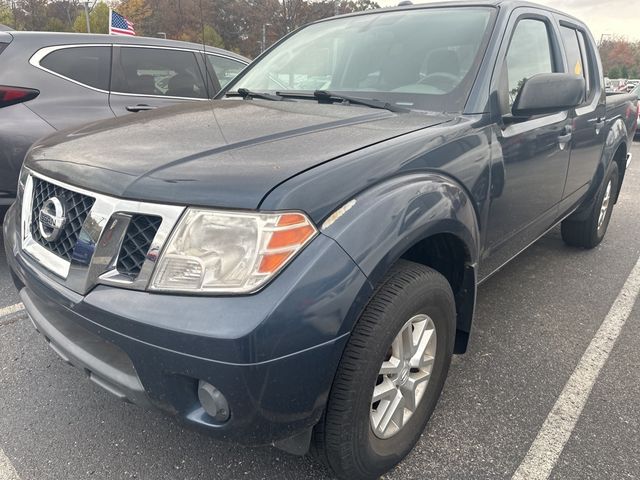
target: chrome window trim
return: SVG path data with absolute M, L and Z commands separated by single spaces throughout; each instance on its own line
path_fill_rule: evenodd
M 165 242 L 184 211 L 186 207 L 145 202 L 125 200 L 97 193 L 56 180 L 28 169 L 22 204 L 21 231 L 22 250 L 40 266 L 57 276 L 63 285 L 80 294 L 85 294 L 97 284 L 110 285 L 137 290 L 146 290 Z M 95 198 L 95 202 L 82 227 L 81 234 L 91 242 L 88 246 L 93 252 L 86 264 L 79 261 L 67 261 L 59 257 L 35 241 L 31 235 L 30 225 L 32 216 L 33 188 L 33 178 L 38 178 L 66 189 Z M 119 273 L 116 267 L 119 254 L 131 217 L 135 214 L 162 216 L 162 222 L 153 240 L 147 256 L 137 277 L 133 279 Z
M 146 94 L 128 93 L 112 91 L 111 95 L 121 96 L 138 97 L 147 97 L 161 99 L 175 99 L 179 100 L 200 101 L 211 101 L 211 98 L 187 97 L 167 96 Z
M 210 52 L 205 50 L 199 49 L 195 49 L 182 47 L 160 46 L 148 45 L 122 44 L 116 43 L 112 46 L 123 48 L 137 48 L 160 49 L 186 51 L 198 53 L 204 53 L 208 55 L 213 55 L 231 59 L 239 62 L 248 65 L 245 61 L 232 56 L 215 52 Z
M 202 50 L 161 46 L 139 45 L 130 45 L 107 43 L 98 43 L 96 44 L 84 44 L 62 45 L 51 46 L 42 48 L 35 52 L 28 61 L 31 65 L 41 70 L 82 87 L 101 93 L 123 96 L 154 98 L 162 99 L 200 101 L 210 101 L 210 98 L 188 97 L 165 96 L 161 95 L 140 94 L 103 90 L 83 83 L 58 73 L 43 66 L 40 63 L 46 56 L 55 51 L 72 48 L 93 47 L 105 47 L 110 48 L 114 47 L 127 48 L 144 48 L 183 51 L 195 53 L 203 53 Z M 205 51 L 205 55 L 211 55 L 232 60 L 244 65 L 245 67 L 249 64 L 241 60 L 231 56 Z
M 241 64 L 245 66 L 249 65 L 249 63 L 237 58 L 230 56 L 216 53 L 212 52 L 208 52 L 204 51 L 205 55 L 210 56 L 215 56 L 228 59 L 236 62 Z

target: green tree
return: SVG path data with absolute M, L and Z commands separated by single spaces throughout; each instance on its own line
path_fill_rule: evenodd
M 108 32 L 109 18 L 109 8 L 106 3 L 100 2 L 95 5 L 90 14 L 90 25 L 91 33 L 98 33 L 107 34 Z M 87 33 L 86 25 L 86 21 L 84 13 L 80 13 L 76 18 L 74 22 L 73 28 L 74 32 Z
M 64 22 L 60 19 L 56 17 L 50 17 L 47 21 L 47 23 L 44 29 L 45 31 L 56 32 L 61 32 L 68 31 L 68 29 Z
M 0 4 L 0 24 L 2 24 L 8 26 L 13 26 L 15 25 L 13 15 L 11 9 L 8 5 Z
M 207 45 L 220 48 L 224 48 L 224 43 L 222 37 L 218 33 L 213 26 L 209 25 L 205 25 L 203 30 L 204 30 L 204 43 Z M 199 37 L 199 41 L 202 41 L 202 32 Z

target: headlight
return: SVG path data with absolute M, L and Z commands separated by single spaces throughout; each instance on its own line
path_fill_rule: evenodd
M 194 208 L 187 211 L 174 230 L 159 260 L 150 286 L 151 290 L 197 292 L 219 292 L 248 293 L 256 290 L 265 284 L 315 236 L 317 231 L 305 215 L 298 213 L 279 213 L 267 214 L 218 211 Z

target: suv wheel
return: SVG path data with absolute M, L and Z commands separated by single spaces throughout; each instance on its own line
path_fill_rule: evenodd
M 449 282 L 440 274 L 428 267 L 401 260 L 389 273 L 359 319 L 347 344 L 332 387 L 324 416 L 315 429 L 312 451 L 333 470 L 338 477 L 352 480 L 377 478 L 402 460 L 416 444 L 439 398 L 449 367 L 453 350 L 455 333 L 455 301 Z
M 578 221 L 574 220 L 570 217 L 563 221 L 561 225 L 561 232 L 563 240 L 568 245 L 590 249 L 596 247 L 602 240 L 606 233 L 612 212 L 617 191 L 619 187 L 619 179 L 618 166 L 616 162 L 612 161 L 607 170 L 604 181 L 596 196 L 596 200 L 593 204 L 588 216 L 584 219 Z

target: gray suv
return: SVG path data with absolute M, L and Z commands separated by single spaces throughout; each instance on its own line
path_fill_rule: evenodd
M 14 201 L 19 171 L 26 152 L 36 140 L 57 130 L 182 102 L 208 101 L 249 63 L 248 59 L 228 51 L 209 47 L 203 52 L 202 45 L 176 41 L 139 37 L 13 31 L 0 33 L 0 172 L 0 214 Z

